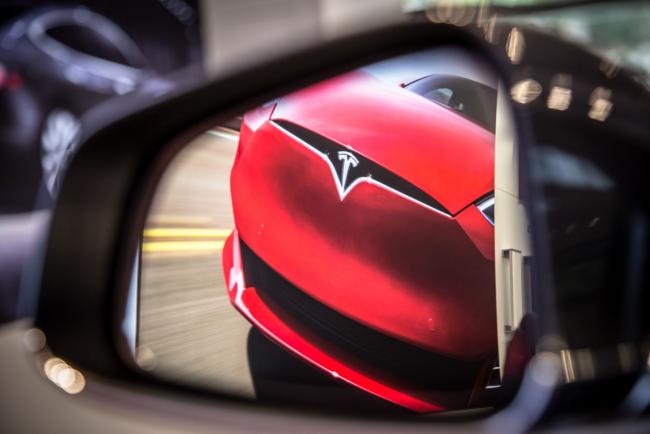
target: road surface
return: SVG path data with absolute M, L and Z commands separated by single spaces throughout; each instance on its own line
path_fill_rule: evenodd
M 226 291 L 221 266 L 221 250 L 225 239 L 234 226 L 232 214 L 228 179 L 238 140 L 236 132 L 224 129 L 214 129 L 198 137 L 176 157 L 165 173 L 155 195 L 147 220 L 142 244 L 137 357 L 141 364 L 157 375 L 250 398 L 254 397 L 246 350 L 247 338 L 251 326 L 230 304 Z

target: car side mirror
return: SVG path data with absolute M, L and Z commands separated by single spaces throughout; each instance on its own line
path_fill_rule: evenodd
M 598 382 L 600 378 L 635 373 L 645 366 L 647 327 L 639 308 L 647 298 L 641 264 L 610 254 L 615 250 L 637 258 L 634 240 L 643 239 L 646 199 L 621 192 L 621 187 L 638 188 L 601 144 L 627 122 L 635 126 L 621 144 L 642 161 L 647 158 L 638 146 L 648 132 L 621 110 L 595 116 L 585 103 L 604 79 L 595 74 L 578 75 L 577 60 L 597 70 L 596 56 L 558 44 L 559 59 L 550 64 L 539 58 L 534 48 L 557 42 L 533 31 L 522 34 L 528 40 L 523 64 L 511 65 L 503 46 L 512 28 L 502 28 L 494 41 L 452 26 L 411 23 L 335 42 L 192 89 L 130 115 L 92 136 L 70 164 L 54 216 L 43 272 L 37 319 L 52 352 L 84 372 L 152 387 L 199 392 L 221 399 L 343 410 L 375 415 L 481 409 L 491 412 L 510 403 L 522 384 L 545 391 L 544 407 L 557 386 Z M 575 72 L 570 101 L 559 101 L 553 75 L 563 67 Z M 620 99 L 642 90 L 623 73 L 607 84 Z M 629 282 L 623 295 L 610 293 L 603 285 L 627 275 L 629 262 L 639 279 Z M 606 313 L 608 327 L 597 322 Z

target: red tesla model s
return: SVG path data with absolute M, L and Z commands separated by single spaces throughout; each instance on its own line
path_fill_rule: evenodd
M 231 175 L 231 190 L 236 228 L 224 247 L 223 265 L 231 302 L 250 322 L 279 345 L 339 379 L 417 413 L 480 406 L 491 391 L 497 356 L 494 265 L 494 130 L 496 111 L 496 85 L 451 75 L 431 75 L 401 86 L 382 81 L 364 70 L 357 70 L 305 89 L 253 110 L 244 116 L 239 145 Z

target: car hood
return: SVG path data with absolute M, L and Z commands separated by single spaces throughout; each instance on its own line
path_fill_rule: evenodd
M 453 215 L 493 189 L 494 181 L 494 134 L 446 108 L 398 86 L 383 82 L 363 71 L 354 71 L 297 92 L 281 99 L 272 115 L 272 120 L 287 120 L 313 131 L 355 151 L 418 187 L 439 202 Z

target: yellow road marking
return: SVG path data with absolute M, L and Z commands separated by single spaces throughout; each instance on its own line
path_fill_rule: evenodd
M 209 240 L 211 241 L 166 241 L 146 242 L 142 243 L 142 251 L 145 252 L 194 252 L 217 251 L 223 249 L 225 241 Z
M 157 237 L 182 238 L 203 238 L 208 237 L 225 238 L 229 236 L 233 229 L 217 228 L 175 228 L 169 227 L 167 228 L 152 228 L 144 230 L 144 237 L 150 238 Z

